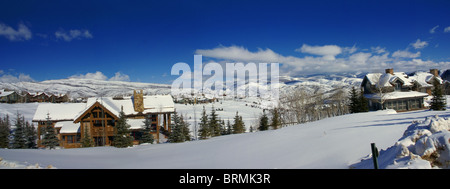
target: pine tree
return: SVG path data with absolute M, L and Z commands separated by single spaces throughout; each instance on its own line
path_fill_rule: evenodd
M 229 119 L 228 121 L 227 119 L 227 128 L 226 132 L 228 135 L 233 133 L 232 130 L 232 126 Z
M 186 121 L 188 120 L 185 120 L 183 116 L 180 116 L 180 119 L 182 128 L 182 132 L 184 139 L 184 141 L 189 141 L 191 140 L 190 129 L 189 130 L 190 124 Z
M 245 125 L 243 121 L 242 120 L 242 116 L 240 116 L 239 117 L 238 112 L 236 112 L 236 115 L 234 119 L 233 130 L 233 132 L 234 134 L 243 133 L 245 132 Z
M 50 114 L 47 114 L 47 115 L 43 140 L 42 141 L 42 146 L 43 144 L 46 148 L 53 149 L 59 144 L 59 141 L 56 135 L 56 132 L 50 120 Z
M 130 136 L 130 129 L 129 131 L 130 126 L 127 122 L 127 117 L 126 119 L 125 114 L 122 109 L 120 113 L 119 112 L 119 117 L 117 122 L 115 131 L 114 140 L 113 146 L 120 148 L 125 148 L 133 145 L 133 138 L 134 137 Z
M 141 142 L 144 143 L 148 143 L 153 144 L 154 140 L 153 134 L 151 132 L 151 122 L 150 115 L 147 115 L 143 123 L 144 123 L 144 126 L 142 131 L 142 135 Z
M 359 101 L 358 94 L 355 87 L 353 86 L 351 91 L 350 92 L 350 106 L 349 104 L 350 113 L 355 113 L 360 112 L 359 109 L 360 105 Z
M 367 112 L 369 111 L 368 104 L 368 100 L 364 97 L 364 93 L 361 87 L 359 98 L 358 101 L 358 111 L 361 112 Z
M 33 124 L 29 125 L 31 124 L 27 121 L 25 125 L 25 136 L 26 142 L 25 146 L 30 149 L 32 149 L 36 148 L 37 144 L 36 146 L 37 133 L 35 128 Z
M 94 146 L 94 144 L 92 139 L 89 133 L 91 132 L 88 131 L 89 127 L 85 126 L 83 136 L 82 143 L 82 147 L 90 147 Z
M 261 131 L 268 130 L 269 125 L 268 120 L 268 118 L 265 112 L 266 111 L 264 111 L 262 116 L 260 117 L 259 128 L 257 128 Z
M 15 126 L 15 130 L 13 136 L 12 147 L 15 149 L 23 149 L 28 147 L 26 147 L 25 128 L 25 122 L 24 117 L 19 114 L 21 113 L 17 113 L 17 116 L 16 121 L 14 125 Z
M 274 108 L 272 111 L 272 117 L 271 121 L 270 126 L 272 126 L 273 129 L 278 129 L 279 126 L 281 126 L 281 122 L 280 117 L 279 110 L 278 108 Z
M 445 110 L 446 106 L 446 104 L 444 96 L 442 87 L 439 81 L 435 78 L 433 82 L 432 99 L 432 101 L 430 105 L 430 109 L 439 111 L 441 110 Z
M 209 122 L 208 124 L 211 132 L 211 136 L 213 137 L 216 136 L 220 136 L 221 134 L 221 130 L 218 116 L 215 111 L 214 106 L 212 108 L 210 117 Z
M 177 112 L 175 111 L 172 117 L 173 120 L 172 123 L 173 124 L 171 128 L 172 128 L 171 133 L 168 139 L 169 142 L 174 143 L 184 142 L 186 139 L 186 138 L 183 131 L 184 129 L 184 124 L 182 120 L 182 116 L 179 116 Z
M 202 115 L 200 119 L 199 127 L 200 139 L 207 139 L 211 134 L 208 122 L 208 117 L 206 113 L 205 107 L 203 107 Z
M 0 118 L 0 148 L 8 148 L 9 146 L 10 127 L 9 117 L 7 114 L 4 118 Z

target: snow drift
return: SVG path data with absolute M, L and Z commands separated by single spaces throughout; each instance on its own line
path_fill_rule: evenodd
M 426 117 L 424 121 L 415 121 L 405 130 L 403 137 L 398 140 L 394 145 L 380 152 L 380 156 L 378 158 L 379 168 L 393 169 L 406 168 L 420 168 L 424 169 L 435 168 L 450 168 L 450 119 L 437 116 Z M 351 165 L 351 168 L 373 168 L 372 156 L 371 154 L 361 160 L 361 162 Z

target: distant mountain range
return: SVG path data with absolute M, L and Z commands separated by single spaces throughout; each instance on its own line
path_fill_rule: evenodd
M 0 89 L 7 89 L 19 92 L 23 91 L 32 92 L 44 92 L 54 94 L 68 94 L 72 98 L 103 96 L 115 97 L 113 96 L 131 96 L 134 89 L 143 89 L 145 94 L 151 95 L 154 94 L 170 94 L 171 85 L 165 84 L 116 81 L 110 81 L 86 79 L 78 79 L 72 78 L 70 79 L 49 80 L 38 82 L 0 83 Z M 280 76 L 279 80 L 280 84 L 280 93 L 288 93 L 293 90 L 302 89 L 309 93 L 320 92 L 326 93 L 339 88 L 349 89 L 353 86 L 359 86 L 366 73 L 341 73 L 337 74 L 319 74 L 313 75 L 292 77 L 286 76 Z M 450 77 L 450 70 L 441 70 L 441 75 L 443 79 L 448 81 Z

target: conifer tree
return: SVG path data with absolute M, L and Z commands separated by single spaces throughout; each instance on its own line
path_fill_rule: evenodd
M 210 117 L 209 122 L 208 124 L 211 132 L 211 136 L 213 137 L 216 136 L 220 136 L 221 134 L 221 130 L 219 121 L 220 121 L 213 106 L 212 108 Z
M 242 120 L 242 116 L 240 116 L 239 117 L 238 112 L 236 112 L 236 115 L 234 119 L 233 130 L 233 132 L 234 134 L 243 133 L 245 132 L 245 125 L 243 121 Z
M 270 126 L 272 126 L 273 129 L 278 129 L 279 126 L 281 126 L 281 122 L 280 117 L 279 110 L 278 108 L 274 108 L 272 111 L 272 116 Z
M 168 139 L 169 142 L 174 143 L 178 143 L 183 142 L 187 139 L 186 138 L 184 131 L 184 128 L 185 124 L 183 120 L 183 117 L 178 115 L 179 114 L 175 111 L 172 117 L 173 121 L 172 122 L 172 128 L 171 133 Z
M 26 148 L 26 144 L 25 129 L 25 122 L 24 117 L 19 114 L 21 113 L 17 113 L 17 117 L 14 126 L 15 126 L 15 130 L 13 134 L 13 136 L 12 147 L 15 149 L 22 149 Z
M 265 112 L 266 111 L 264 111 L 262 116 L 260 117 L 259 128 L 257 128 L 261 131 L 268 130 L 269 125 L 268 120 L 268 118 Z
M 232 131 L 232 126 L 229 119 L 228 121 L 227 119 L 227 127 L 226 125 L 227 129 L 226 131 L 227 135 L 234 133 Z
M 9 146 L 10 127 L 9 117 L 7 114 L 4 118 L 0 118 L 0 148 L 8 148 Z
M 56 135 L 56 132 L 50 120 L 50 114 L 47 114 L 47 115 L 44 134 L 43 138 L 42 143 L 46 148 L 53 149 L 59 144 L 59 141 Z
M 353 86 L 350 92 L 350 103 L 349 105 L 350 113 L 355 113 L 360 112 L 359 109 L 360 105 L 359 101 L 358 94 L 355 87 Z
M 114 138 L 114 142 L 113 146 L 120 148 L 125 148 L 133 145 L 133 138 L 134 137 L 130 136 L 130 129 L 129 131 L 130 126 L 127 122 L 127 119 L 124 112 L 123 111 L 123 107 L 120 113 L 119 112 L 119 116 L 116 126 Z
M 27 121 L 25 124 L 25 134 L 26 144 L 25 144 L 27 148 L 32 149 L 36 148 L 37 144 L 36 146 L 37 133 L 35 128 L 33 124 L 29 125 L 31 124 Z
M 368 104 L 368 100 L 364 97 L 364 93 L 361 87 L 359 98 L 358 101 L 358 112 L 367 112 L 369 111 Z
M 94 146 L 93 141 L 89 133 L 91 133 L 87 130 L 90 129 L 89 127 L 85 126 L 83 134 L 82 145 L 82 147 L 90 147 Z
M 441 110 L 445 110 L 446 106 L 446 104 L 445 99 L 442 87 L 439 81 L 435 78 L 433 82 L 432 99 L 432 101 L 430 105 L 430 109 L 439 111 Z
M 187 121 L 183 116 L 180 116 L 182 129 L 182 133 L 184 137 L 184 141 L 189 141 L 191 140 L 190 129 L 189 130 L 190 125 Z
M 143 123 L 144 123 L 144 126 L 142 130 L 142 135 L 141 142 L 144 143 L 149 143 L 153 144 L 154 140 L 153 134 L 151 132 L 151 122 L 150 115 L 148 114 L 145 119 Z
M 208 117 L 206 113 L 205 107 L 203 107 L 202 115 L 200 119 L 199 127 L 200 139 L 207 139 L 210 135 L 211 137 L 210 130 L 208 122 Z

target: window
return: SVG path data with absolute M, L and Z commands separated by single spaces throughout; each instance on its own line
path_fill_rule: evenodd
M 395 84 L 395 89 L 396 91 L 400 91 L 402 86 L 401 87 L 401 82 L 400 81 L 396 81 Z

